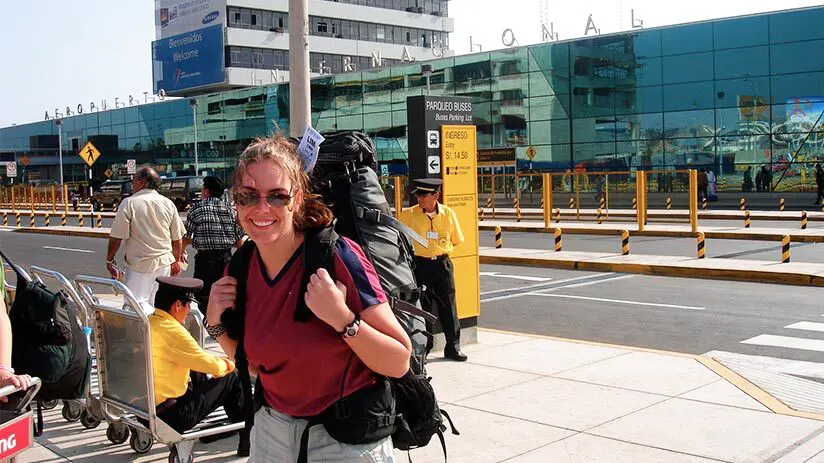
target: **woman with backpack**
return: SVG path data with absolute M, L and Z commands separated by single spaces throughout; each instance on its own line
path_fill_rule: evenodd
M 238 279 L 227 275 L 216 282 L 211 290 L 207 314 L 207 329 L 231 358 L 241 349 L 248 360 L 250 370 L 257 372 L 256 402 L 262 407 L 255 413 L 251 442 L 251 462 L 292 461 L 394 462 L 390 425 L 382 435 L 366 429 L 359 438 L 352 438 L 352 426 L 331 422 L 328 411 L 346 409 L 342 416 L 365 414 L 367 406 L 375 410 L 373 397 L 386 395 L 384 377 L 401 377 L 409 371 L 411 342 L 389 307 L 375 271 L 358 245 L 345 238 L 338 238 L 334 248 L 334 280 L 323 267 L 304 282 L 305 241 L 332 222 L 332 213 L 310 190 L 308 178 L 293 145 L 280 135 L 254 141 L 239 157 L 233 190 L 233 196 L 241 226 L 255 245 L 238 288 Z M 233 312 L 243 313 L 242 346 L 225 331 L 232 331 L 226 317 Z M 305 321 L 298 320 L 297 313 L 302 300 L 311 312 Z

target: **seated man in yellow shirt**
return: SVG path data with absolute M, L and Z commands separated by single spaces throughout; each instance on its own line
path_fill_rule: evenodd
M 191 429 L 221 405 L 232 422 L 244 421 L 242 388 L 233 362 L 227 358 L 214 356 L 204 351 L 183 325 L 190 311 L 191 302 L 196 300 L 195 295 L 204 285 L 199 279 L 174 277 L 157 277 L 158 289 L 154 299 L 155 311 L 149 318 L 151 333 L 151 342 L 156 413 L 161 420 L 180 433 Z M 237 456 L 249 456 L 249 431 L 241 431 Z M 207 379 L 206 374 L 212 375 L 212 379 Z

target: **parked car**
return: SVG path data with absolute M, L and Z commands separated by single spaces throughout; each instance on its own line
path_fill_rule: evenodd
M 194 201 L 200 200 L 200 193 L 203 187 L 203 181 L 202 177 L 192 176 L 184 176 L 182 177 L 163 178 L 158 192 L 172 200 L 179 211 L 182 212 L 188 209 Z
M 106 180 L 92 196 L 92 204 L 95 210 L 99 211 L 103 208 L 108 208 L 113 209 L 115 205 L 119 205 L 126 198 L 132 195 L 132 182 L 129 180 Z

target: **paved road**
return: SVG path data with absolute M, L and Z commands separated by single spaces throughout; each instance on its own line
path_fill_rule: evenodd
M 483 265 L 481 269 L 482 301 L 480 323 L 482 327 L 699 354 L 718 351 L 810 362 L 824 362 L 824 309 L 819 302 L 820 289 L 814 288 L 720 281 Z M 81 273 L 104 276 L 106 240 L 91 238 L 22 234 L 0 231 L 0 244 L 3 250 L 25 268 L 33 264 L 55 269 L 70 277 Z M 824 364 L 801 364 L 804 375 L 824 378 Z M 660 241 L 650 241 L 647 246 L 662 246 Z M 524 240 L 537 235 L 523 234 Z

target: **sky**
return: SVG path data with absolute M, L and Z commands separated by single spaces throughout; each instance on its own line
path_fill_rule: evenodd
M 1 58 L 5 65 L 0 73 L 0 127 L 43 120 L 46 110 L 51 116 L 58 107 L 62 114 L 67 106 L 88 108 L 91 101 L 99 108 L 104 100 L 113 107 L 115 98 L 126 102 L 130 96 L 143 99 L 143 92 L 151 92 L 151 43 L 154 38 L 154 1 L 147 0 L 2 0 L 6 17 L 19 19 L 6 22 L 0 30 Z M 484 52 L 504 48 L 501 37 L 505 29 L 511 29 L 520 46 L 541 42 L 541 12 L 562 40 L 584 36 L 589 14 L 602 35 L 631 29 L 631 9 L 646 28 L 709 19 L 816 5 L 822 1 L 796 0 L 771 1 L 763 0 L 694 0 L 678 2 L 650 0 L 450 0 L 449 15 L 455 19 L 456 29 L 450 37 L 450 47 L 459 54 L 470 53 L 470 40 Z

